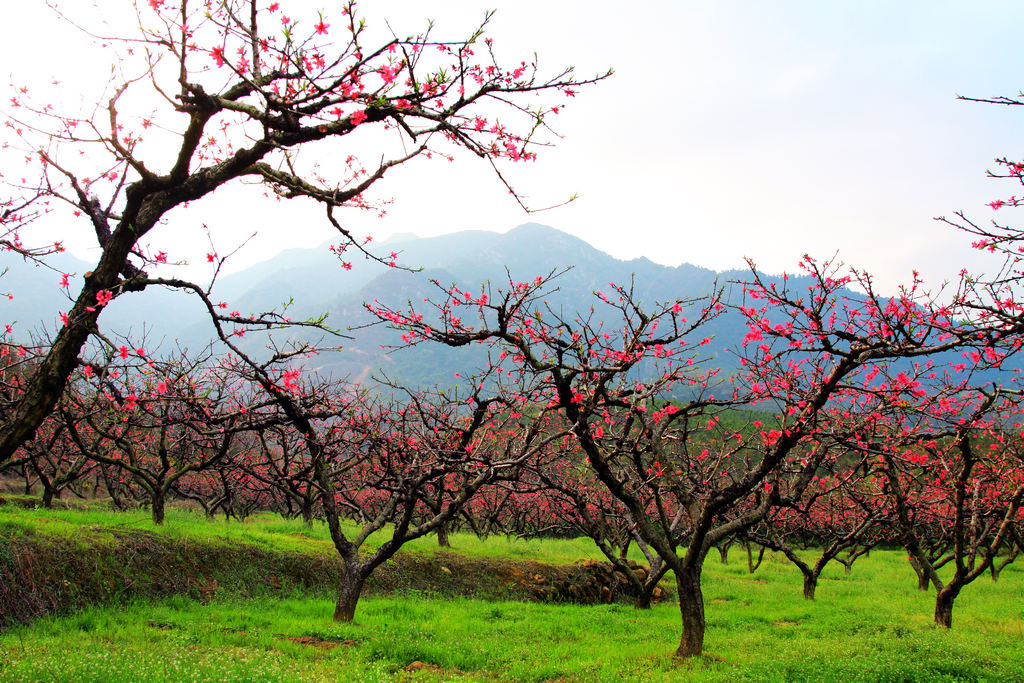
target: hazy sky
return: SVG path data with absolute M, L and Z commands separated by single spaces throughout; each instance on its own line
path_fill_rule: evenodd
M 417 163 L 391 175 L 379 189 L 394 200 L 385 219 L 354 213 L 347 220 L 359 232 L 381 237 L 401 231 L 425 236 L 472 228 L 503 231 L 530 219 L 571 233 L 620 258 L 645 257 L 668 266 L 688 262 L 717 269 L 740 267 L 746 255 L 770 272 L 791 271 L 803 253 L 827 257 L 838 251 L 843 260 L 873 272 L 886 290 L 907 279 L 915 267 L 932 283 L 984 262 L 967 248 L 968 240 L 932 219 L 962 209 L 983 222 L 993 217 L 987 202 L 1015 193 L 1012 185 L 984 177 L 994 157 L 1024 155 L 1019 132 L 1024 110 L 956 101 L 955 96 L 1015 95 L 1020 89 L 1019 27 L 1024 25 L 1024 5 L 1018 2 L 796 1 L 621 2 L 560 0 L 501 2 L 382 2 L 361 5 L 371 28 L 383 29 L 385 17 L 400 35 L 420 28 L 427 17 L 435 19 L 437 35 L 461 35 L 491 7 L 498 9 L 490 30 L 500 55 L 511 62 L 539 53 L 542 66 L 576 65 L 580 76 L 615 68 L 612 79 L 582 91 L 554 123 L 565 140 L 515 172 L 516 186 L 541 206 L 578 193 L 581 198 L 565 207 L 527 217 L 510 199 L 482 162 L 465 156 L 454 163 Z M 316 217 L 295 219 L 268 207 L 231 204 L 218 209 L 206 203 L 204 217 L 218 217 L 235 240 L 251 229 L 262 233 L 235 265 L 265 258 L 278 248 L 319 244 L 332 235 Z M 71 62 L 66 34 L 25 28 L 0 42 L 0 61 L 22 81 L 48 73 L 105 72 L 105 55 L 75 52 Z M 45 21 L 42 0 L 27 0 L 4 12 L 28 24 Z M 125 4 L 119 0 L 97 2 L 108 13 Z M 281 239 L 281 222 L 288 222 L 288 242 Z

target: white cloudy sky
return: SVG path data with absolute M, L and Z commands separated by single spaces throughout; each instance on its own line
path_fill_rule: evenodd
M 740 267 L 747 255 L 771 273 L 793 268 L 803 252 L 826 257 L 837 251 L 846 262 L 871 270 L 888 290 L 918 268 L 932 283 L 951 277 L 965 265 L 981 269 L 982 261 L 967 248 L 968 240 L 932 219 L 962 209 L 982 221 L 993 217 L 986 203 L 1016 190 L 984 176 L 994 157 L 1024 155 L 1019 132 L 1024 110 L 956 101 L 955 95 L 1015 95 L 1021 89 L 1019 36 L 1024 5 L 1007 0 L 994 2 L 857 0 L 694 1 L 516 0 L 426 2 L 381 0 L 361 4 L 370 26 L 383 28 L 385 16 L 400 35 L 418 29 L 427 17 L 435 19 L 438 33 L 460 35 L 490 7 L 498 9 L 490 30 L 501 55 L 511 60 L 537 53 L 550 69 L 573 63 L 581 76 L 615 68 L 614 78 L 582 92 L 559 117 L 557 129 L 566 139 L 527 168 L 517 168 L 517 187 L 541 206 L 578 192 L 580 199 L 563 208 L 526 217 L 476 159 L 412 167 L 393 174 L 381 188 L 394 202 L 386 219 L 354 214 L 348 221 L 360 232 L 382 237 L 399 231 L 425 236 L 472 228 L 504 231 L 530 219 L 571 233 L 620 258 L 646 257 L 669 266 L 687 262 L 719 269 Z M 104 70 L 104 54 L 70 50 L 73 40 L 59 30 L 16 30 L 0 44 L 0 63 L 20 80 Z M 253 229 L 261 232 L 235 266 L 266 258 L 281 247 L 317 245 L 330 237 L 329 228 L 315 219 L 288 226 L 289 241 L 281 240 L 282 216 L 261 206 L 204 207 L 206 217 L 221 216 L 226 243 Z M 14 11 L 23 26 L 53 26 L 41 0 L 23 0 Z M 98 0 L 101 12 L 117 13 L 122 0 Z M 72 248 L 88 258 L 89 250 L 71 239 Z

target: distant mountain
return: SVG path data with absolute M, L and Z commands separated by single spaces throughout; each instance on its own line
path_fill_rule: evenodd
M 383 347 L 402 345 L 396 333 L 381 326 L 363 327 L 374 321 L 364 308 L 364 302 L 376 300 L 397 308 L 411 301 L 421 307 L 425 298 L 437 299 L 441 293 L 430 280 L 476 292 L 487 283 L 494 288 L 505 287 L 510 279 L 520 281 L 564 271 L 555 282 L 558 290 L 546 298 L 550 306 L 569 317 L 598 303 L 594 291 L 608 291 L 609 283 L 628 284 L 633 281 L 635 299 L 646 304 L 704 296 L 731 279 L 747 275 L 741 272 L 721 273 L 687 264 L 676 267 L 661 266 L 643 258 L 623 262 L 595 249 L 582 240 L 540 224 L 524 224 L 504 234 L 481 231 L 467 231 L 425 239 L 391 239 L 384 252 L 399 251 L 399 264 L 422 268 L 414 273 L 367 263 L 357 278 L 338 277 L 336 262 L 324 271 L 314 256 L 296 268 L 299 282 L 292 287 L 297 302 L 291 314 L 300 319 L 328 312 L 331 325 L 351 329 L 352 339 L 341 341 L 345 349 L 337 353 L 322 354 L 314 361 L 319 370 L 357 380 L 383 373 L 395 381 L 416 386 L 452 383 L 455 371 L 464 375 L 485 364 L 485 348 L 451 349 L 431 344 L 389 353 Z M 704 329 L 701 335 L 714 337 L 717 350 L 737 345 L 747 330 L 742 320 L 734 314 L 720 317 Z M 330 282 L 364 282 L 355 292 L 343 286 L 326 295 L 327 290 L 300 284 Z M 266 341 L 254 335 L 246 344 L 253 351 Z M 300 332 L 292 337 L 310 341 L 320 339 Z M 364 274 L 376 269 L 378 275 L 368 280 Z
M 432 344 L 390 353 L 381 347 L 401 344 L 397 334 L 381 325 L 366 327 L 372 320 L 362 304 L 373 299 L 397 308 L 442 294 L 430 280 L 476 292 L 481 286 L 502 287 L 511 279 L 521 281 L 563 271 L 546 303 L 569 317 L 598 303 L 592 293 L 614 283 L 633 286 L 635 300 L 650 306 L 657 302 L 701 297 L 733 280 L 749 278 L 747 271 L 718 272 L 688 264 L 668 268 L 643 258 L 626 261 L 615 259 L 577 238 L 544 225 L 528 223 L 505 233 L 466 231 L 430 238 L 401 235 L 374 246 L 374 253 L 399 252 L 398 264 L 422 270 L 410 272 L 363 258 L 359 253 L 345 255 L 352 268 L 347 270 L 327 248 L 295 249 L 217 281 L 213 297 L 244 314 L 276 309 L 293 299 L 287 314 L 297 320 L 328 314 L 327 322 L 351 338 L 340 339 L 299 329 L 274 332 L 279 343 L 291 338 L 326 346 L 343 345 L 342 351 L 320 353 L 310 364 L 321 372 L 360 381 L 383 373 L 395 381 L 416 386 L 452 383 L 454 372 L 469 373 L 486 362 L 485 348 L 451 349 Z M 140 335 L 145 330 L 147 348 L 176 345 L 197 348 L 209 343 L 213 331 L 196 299 L 180 292 L 157 290 L 118 297 L 100 319 L 103 329 Z M 60 273 L 8 259 L 0 264 L 11 269 L 0 281 L 0 290 L 11 289 L 16 298 L 0 304 L 0 323 L 17 320 L 17 335 L 31 329 L 54 328 L 60 312 L 71 305 L 59 288 Z M 722 351 L 737 347 L 748 330 L 741 317 L 732 311 L 710 322 L 699 334 L 714 338 L 709 350 L 727 372 L 735 368 L 735 358 Z M 62 255 L 56 270 L 81 275 L 91 266 Z M 249 333 L 244 340 L 246 350 L 258 354 L 268 341 L 265 334 Z M 791 278 L 789 286 L 800 285 Z
M 59 285 L 64 272 L 70 274 L 69 290 L 81 285 L 80 276 L 90 269 L 89 265 L 67 254 L 57 254 L 47 259 L 50 268 L 13 256 L 10 252 L 0 251 L 0 323 L 14 326 L 14 339 L 25 340 L 29 334 L 41 336 L 54 330 L 59 323 L 59 313 L 70 308 L 70 300 Z

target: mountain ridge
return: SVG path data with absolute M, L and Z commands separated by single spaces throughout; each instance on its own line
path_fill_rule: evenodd
M 294 320 L 317 318 L 326 313 L 328 323 L 353 337 L 342 341 L 342 351 L 319 353 L 308 367 L 338 378 L 366 378 L 385 369 L 394 381 L 417 386 L 450 383 L 455 372 L 469 372 L 486 361 L 485 349 L 453 349 L 429 344 L 389 355 L 383 347 L 402 346 L 397 333 L 375 322 L 362 304 L 377 299 L 394 309 L 445 295 L 430 280 L 472 291 L 489 286 L 497 288 L 510 279 L 524 281 L 559 272 L 548 302 L 568 315 L 587 310 L 595 303 L 594 291 L 606 290 L 612 282 L 631 287 L 636 301 L 649 306 L 657 302 L 704 297 L 730 280 L 749 278 L 749 272 L 735 270 L 720 272 L 686 263 L 675 266 L 662 266 L 645 257 L 621 261 L 578 238 L 540 223 L 524 223 L 503 233 L 472 229 L 424 239 L 405 235 L 376 244 L 398 254 L 399 269 L 361 257 L 355 251 L 345 255 L 349 270 L 326 247 L 285 250 L 276 258 L 223 277 L 215 283 L 211 296 L 244 315 L 278 308 L 292 299 L 287 314 Z M 101 330 L 139 333 L 147 329 L 146 348 L 157 352 L 172 345 L 196 349 L 209 344 L 213 330 L 198 299 L 178 291 L 157 290 L 117 297 L 101 318 Z M 14 268 L 11 286 L 36 291 L 25 306 L 16 303 L 3 310 L 8 316 L 17 309 L 23 319 L 52 310 L 52 321 L 43 316 L 35 325 L 52 330 L 70 301 L 58 289 L 59 274 Z M 698 334 L 715 339 L 710 349 L 727 372 L 735 369 L 736 357 L 722 351 L 738 348 L 747 329 L 744 319 L 733 310 L 709 322 Z M 239 342 L 245 351 L 259 355 L 271 337 L 279 344 L 289 339 L 329 347 L 335 339 L 301 327 L 270 333 L 250 332 Z M 789 278 L 789 286 L 799 286 L 801 278 Z M 67 263 L 88 269 L 83 262 Z

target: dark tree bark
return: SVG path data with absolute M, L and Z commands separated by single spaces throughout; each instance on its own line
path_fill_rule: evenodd
M 924 591 L 928 591 L 930 584 L 930 578 L 928 572 L 915 559 L 912 555 L 907 558 L 909 563 L 915 572 L 917 579 L 917 590 Z
M 151 492 L 151 499 L 152 519 L 155 525 L 163 525 L 165 517 L 166 494 L 162 487 L 155 487 Z
M 105 467 L 100 467 L 99 470 L 104 483 L 104 487 L 114 506 L 119 511 L 127 508 L 120 494 L 121 492 L 117 483 L 112 478 L 110 474 Z
M 997 563 L 993 560 L 990 570 L 991 576 L 994 582 L 998 580 L 1002 570 L 1016 559 L 1020 551 L 1020 544 L 1015 542 L 1007 556 L 1003 558 L 1001 562 Z
M 53 487 L 49 486 L 44 482 L 44 485 L 42 497 L 42 503 L 44 508 L 52 508 L 56 492 Z M 58 499 L 59 495 L 57 495 Z
M 814 600 L 817 583 L 819 577 L 816 573 L 812 572 L 810 573 L 805 573 L 803 583 L 803 597 L 807 600 Z
M 52 487 L 47 485 L 43 484 L 43 508 L 53 508 L 53 497 L 54 491 Z
M 342 585 L 337 600 L 334 615 L 334 621 L 344 623 L 352 623 L 366 577 L 359 567 L 350 569 L 347 566 L 342 578 Z
M 676 569 L 677 590 L 679 595 L 681 617 L 683 626 L 680 644 L 676 652 L 676 656 L 683 658 L 701 654 L 703 650 L 703 644 L 706 626 L 702 591 L 700 581 L 700 570 Z
M 751 544 L 748 540 L 745 544 L 747 556 L 748 574 L 753 574 L 760 566 L 763 560 L 765 552 L 765 548 L 762 544 L 760 547 L 756 561 L 754 559 Z
M 946 628 L 951 628 L 952 624 L 952 614 L 955 599 L 959 592 L 959 587 L 954 584 L 950 584 L 943 589 L 937 592 L 934 620 L 936 625 Z
M 449 535 L 448 523 L 444 523 L 438 526 L 437 531 L 438 546 L 444 548 L 450 548 L 451 546 Z

